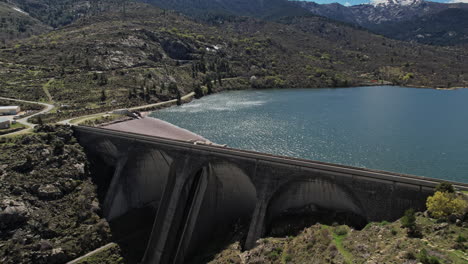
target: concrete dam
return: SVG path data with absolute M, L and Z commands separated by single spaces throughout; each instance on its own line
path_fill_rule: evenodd
M 319 214 L 326 214 L 330 217 L 344 221 L 358 227 L 372 221 L 391 221 L 401 217 L 406 209 L 425 210 L 425 200 L 441 180 L 357 168 L 206 145 L 197 145 L 193 143 L 105 129 L 79 126 L 73 128 L 78 141 L 85 149 L 91 163 L 100 169 L 96 176 L 106 182 L 105 194 L 102 201 L 104 215 L 110 222 L 135 209 L 146 208 L 153 211 L 152 226 L 141 263 L 184 263 L 203 250 L 207 243 L 220 244 L 241 226 L 245 227 L 241 240 L 245 250 L 254 247 L 257 239 L 280 232 L 288 223 Z M 468 190 L 468 184 L 452 183 L 459 189 Z

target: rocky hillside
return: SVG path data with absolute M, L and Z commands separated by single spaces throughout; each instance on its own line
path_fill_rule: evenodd
M 468 9 L 463 9 L 453 8 L 451 9 L 444 10 L 438 13 L 400 22 L 395 22 L 383 23 L 379 25 L 375 25 L 373 29 L 377 32 L 379 32 L 384 35 L 397 39 L 422 43 L 433 45 L 451 45 L 468 44 Z
M 30 16 L 25 12 L 17 7 L 13 5 L 2 2 L 0 2 L 0 43 L 9 43 L 17 39 L 25 38 L 29 37 L 33 35 L 44 33 L 50 30 L 51 28 L 40 21 Z
M 468 247 L 468 222 L 456 224 L 452 223 L 439 223 L 434 219 L 419 213 L 416 219 L 416 223 L 422 231 L 421 237 L 409 237 L 400 220 L 393 223 L 384 222 L 368 224 L 363 230 L 355 230 L 346 226 L 330 226 L 317 224 L 305 229 L 298 236 L 280 237 L 270 237 L 259 240 L 255 248 L 251 250 L 242 252 L 238 243 L 233 243 L 223 251 L 215 255 L 214 259 L 207 263 L 213 264 L 236 263 L 254 264 L 293 263 L 365 263 L 369 264 L 394 263 L 417 264 L 415 263 L 431 264 L 443 263 L 462 264 L 468 262 L 468 255 L 466 251 Z
M 134 2 L 123 11 L 116 11 L 85 18 L 61 29 L 24 40 L 0 49 L 0 95 L 35 100 L 48 100 L 46 93 L 50 93 L 62 109 L 44 118 L 48 122 L 71 116 L 166 100 L 193 91 L 200 85 L 206 93 L 230 89 L 260 88 L 327 87 L 379 84 L 398 84 L 431 87 L 467 86 L 468 76 L 462 69 L 468 68 L 467 51 L 462 49 L 421 46 L 389 39 L 320 17 L 306 17 L 284 18 L 277 22 L 270 22 L 247 18 L 233 17 L 215 25 L 194 20 L 177 13 Z
M 64 127 L 41 127 L 34 134 L 8 139 L 1 139 L 0 146 L 0 262 L 4 264 L 32 263 L 43 264 L 65 263 L 106 243 L 111 236 L 107 222 L 99 217 L 100 210 L 97 198 L 96 188 L 91 181 L 87 168 L 87 162 L 85 154 L 72 135 L 71 129 Z
M 75 0 L 0 0 L 0 43 L 11 42 L 15 40 L 40 34 L 65 26 L 79 19 L 81 19 L 101 13 L 125 10 L 128 0 L 107 0 L 97 1 Z
M 43 23 L 48 25 L 54 28 L 58 28 L 67 25 L 80 18 L 90 15 L 94 15 L 103 12 L 108 12 L 109 10 L 124 9 L 125 5 L 128 0 L 107 0 L 97 1 L 75 0 L 0 0 L 1 1 L 10 3 Z

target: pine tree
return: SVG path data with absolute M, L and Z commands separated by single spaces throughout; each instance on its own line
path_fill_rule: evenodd
M 171 93 L 176 93 L 178 92 L 178 88 L 177 83 L 173 82 L 170 83 L 168 88 Z
M 205 81 L 207 88 L 208 92 L 206 93 L 211 94 L 213 93 L 213 85 L 212 81 L 210 77 L 207 77 Z
M 179 107 L 182 103 L 180 91 L 177 91 L 177 104 Z
M 197 84 L 194 83 L 193 87 L 194 85 L 195 98 L 199 99 L 199 98 L 203 97 L 203 91 L 200 85 L 201 84 L 195 83 Z
M 107 76 L 105 74 L 101 74 L 100 76 L 99 74 L 99 78 L 98 85 L 101 86 L 107 85 L 108 81 Z
M 105 90 L 103 89 L 101 93 L 101 97 L 100 98 L 101 102 L 102 102 L 106 101 L 107 98 Z
M 43 121 L 41 116 L 39 115 L 37 119 L 37 123 L 39 126 L 43 126 Z
M 420 232 L 416 223 L 416 221 L 415 210 L 411 208 L 407 210 L 406 210 L 404 215 L 401 220 L 402 226 L 403 228 L 407 228 L 407 232 L 408 236 L 413 237 L 419 237 L 421 236 L 421 232 Z
M 88 71 L 89 70 L 91 69 L 89 60 L 90 59 L 86 58 L 85 63 L 85 67 Z

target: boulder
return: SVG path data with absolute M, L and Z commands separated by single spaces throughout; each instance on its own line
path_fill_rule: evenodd
M 37 196 L 42 199 L 46 199 L 49 200 L 61 198 L 63 195 L 62 191 L 56 186 L 52 184 L 45 184 L 47 185 L 42 185 L 38 188 L 37 192 Z
M 51 250 L 53 247 L 52 243 L 48 240 L 42 240 L 39 242 L 40 250 L 42 251 Z
M 6 171 L 7 165 L 0 165 L 0 177 L 4 177 L 6 175 Z
M 48 263 L 53 264 L 65 263 L 67 258 L 67 256 L 62 248 L 54 248 L 51 253 L 48 257 Z
M 8 199 L 6 199 L 0 202 L 0 229 L 10 228 L 21 224 L 27 221 L 29 217 L 29 212 L 27 208 L 24 203 Z
M 77 170 L 80 175 L 84 175 L 85 173 L 85 164 L 81 163 L 76 163 L 78 164 L 73 165 Z
M 91 204 L 91 211 L 97 213 L 99 213 L 101 210 L 99 202 L 95 199 L 94 199 Z
M 435 225 L 433 229 L 434 231 L 438 231 L 446 228 L 450 225 L 447 223 L 440 223 L 442 224 Z
M 78 183 L 70 179 L 66 179 L 68 180 L 63 180 L 58 182 L 60 187 L 60 188 L 64 194 L 70 193 L 71 192 L 75 189 L 78 184 Z
M 47 148 L 45 150 L 44 148 L 41 152 L 41 155 L 44 157 L 48 157 L 51 153 Z

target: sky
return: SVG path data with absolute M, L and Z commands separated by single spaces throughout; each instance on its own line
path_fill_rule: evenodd
M 365 4 L 369 4 L 369 3 L 374 0 L 302 0 L 304 1 L 308 1 L 315 2 L 320 4 L 339 3 L 343 5 L 348 5 L 346 6 L 352 5 Z M 468 0 L 430 0 L 428 1 L 437 2 L 447 3 L 450 2 L 461 2 L 468 3 Z

